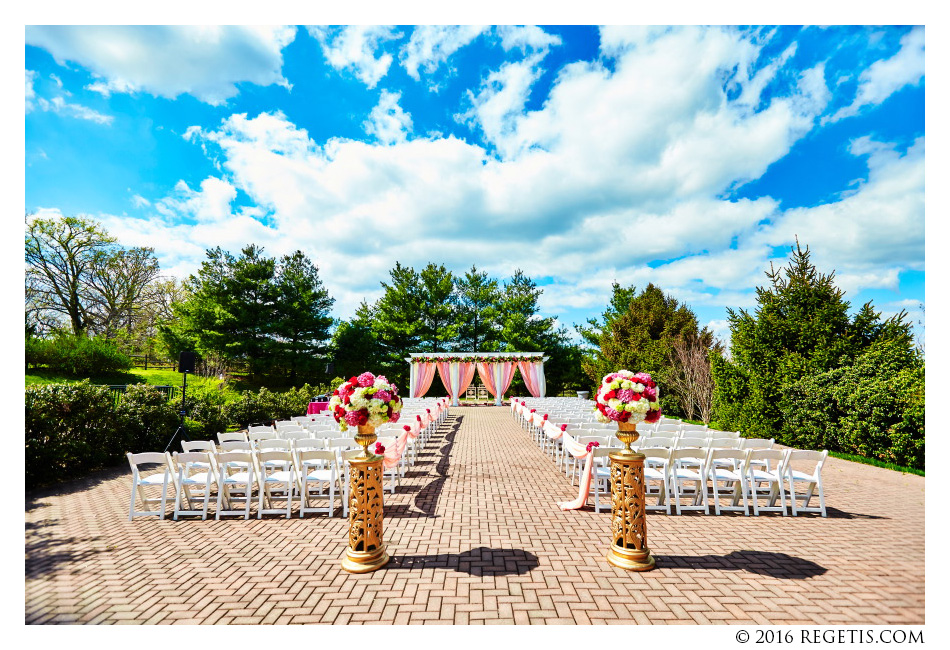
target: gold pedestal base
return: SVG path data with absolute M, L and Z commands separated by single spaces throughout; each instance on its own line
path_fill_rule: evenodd
M 350 459 L 349 529 L 349 544 L 342 565 L 343 570 L 352 573 L 364 573 L 373 571 L 385 565 L 390 559 L 385 550 L 383 539 L 383 508 L 382 465 L 383 457 L 365 453 L 369 438 L 375 439 L 375 433 L 360 428 L 359 443 L 364 446 L 365 457 L 361 456 Z
M 655 568 L 655 559 L 647 545 L 647 536 L 645 510 L 646 506 L 643 464 L 645 459 L 644 455 L 632 451 L 628 446 L 638 438 L 635 425 L 620 423 L 618 437 L 625 445 L 624 449 L 609 454 L 611 465 L 611 489 L 612 511 L 611 531 L 612 543 L 606 556 L 607 561 L 612 565 L 622 569 L 633 571 L 647 571 Z
M 655 559 L 648 548 L 640 549 L 626 549 L 616 545 L 611 545 L 606 556 L 607 561 L 611 564 L 619 568 L 632 571 L 647 571 L 655 568 Z
M 357 552 L 347 549 L 346 556 L 342 562 L 342 569 L 350 573 L 364 573 L 373 571 L 380 568 L 389 562 L 390 558 L 385 551 L 385 546 L 367 553 L 361 552 Z

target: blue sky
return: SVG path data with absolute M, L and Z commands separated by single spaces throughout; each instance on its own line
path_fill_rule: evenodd
M 475 265 L 502 279 L 519 267 L 543 284 L 542 310 L 569 327 L 603 311 L 612 281 L 643 286 L 652 281 L 690 305 L 703 323 L 725 336 L 726 307 L 749 307 L 771 261 L 782 265 L 797 235 L 822 271 L 833 271 L 855 308 L 868 299 L 888 315 L 905 307 L 917 321 L 924 298 L 924 29 L 908 27 L 738 27 L 718 28 L 564 27 L 59 27 L 26 28 L 25 208 L 36 213 L 90 214 L 125 244 L 153 246 L 165 272 L 185 278 L 199 266 L 206 249 L 218 245 L 234 251 L 254 241 L 274 256 L 300 248 L 318 264 L 341 318 L 349 318 L 361 299 L 374 300 L 395 261 L 419 267 L 433 260 L 459 272 Z

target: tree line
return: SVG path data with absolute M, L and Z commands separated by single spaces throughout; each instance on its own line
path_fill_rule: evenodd
M 828 448 L 922 468 L 924 456 L 924 359 L 904 312 L 885 319 L 868 302 L 855 311 L 834 282 L 834 273 L 823 274 L 811 263 L 809 251 L 795 244 L 786 266 L 768 271 L 764 285 L 757 288 L 755 310 L 728 309 L 731 342 L 728 349 L 699 323 L 693 311 L 652 283 L 641 289 L 614 283 L 611 298 L 602 315 L 574 327 L 579 343 L 554 318 L 540 315 L 542 288 L 520 270 L 502 281 L 474 267 L 459 275 L 434 262 L 419 270 L 397 263 L 381 286 L 382 296 L 373 303 L 363 302 L 349 320 L 334 320 L 330 313 L 334 301 L 322 283 L 317 265 L 300 251 L 275 259 L 252 243 L 235 255 L 217 248 L 208 251 L 200 268 L 184 282 L 162 277 L 151 248 L 123 248 L 95 222 L 77 217 L 28 219 L 26 242 L 26 307 L 27 351 L 43 347 L 29 342 L 58 332 L 113 341 L 132 354 L 148 350 L 174 358 L 185 348 L 198 351 L 205 375 L 243 368 L 261 385 L 323 384 L 373 368 L 407 388 L 409 352 L 543 351 L 550 357 L 544 369 L 550 396 L 565 390 L 593 389 L 604 374 L 621 368 L 649 372 L 659 380 L 663 412 L 799 447 Z M 518 375 L 510 393 L 527 394 Z

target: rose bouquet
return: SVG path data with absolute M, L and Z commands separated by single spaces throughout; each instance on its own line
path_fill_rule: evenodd
M 339 386 L 333 393 L 328 406 L 336 421 L 340 423 L 340 431 L 345 431 L 351 426 L 371 425 L 377 427 L 385 423 L 398 421 L 402 407 L 402 401 L 397 392 L 397 387 L 381 375 L 375 376 L 367 371 L 357 377 L 353 377 Z
M 636 423 L 643 421 L 651 423 L 659 420 L 661 413 L 659 402 L 659 389 L 656 383 L 648 373 L 633 373 L 625 369 L 605 375 L 597 392 L 594 411 L 599 422 L 608 423 L 612 421 Z

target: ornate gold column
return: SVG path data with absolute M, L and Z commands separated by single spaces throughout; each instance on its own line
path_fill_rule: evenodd
M 635 571 L 647 571 L 655 568 L 655 560 L 647 545 L 647 537 L 645 511 L 645 490 L 643 468 L 645 456 L 630 450 L 630 444 L 639 438 L 635 424 L 625 423 L 618 423 L 619 429 L 617 437 L 626 447 L 620 451 L 609 453 L 611 463 L 612 543 L 606 557 L 609 563 L 623 569 Z
M 363 455 L 350 460 L 349 527 L 349 546 L 342 564 L 343 570 L 353 573 L 371 572 L 385 565 L 389 560 L 383 540 L 383 457 L 370 454 L 366 448 L 376 440 L 375 428 L 368 425 L 358 427 L 358 433 L 355 438 L 358 443 L 363 446 Z

